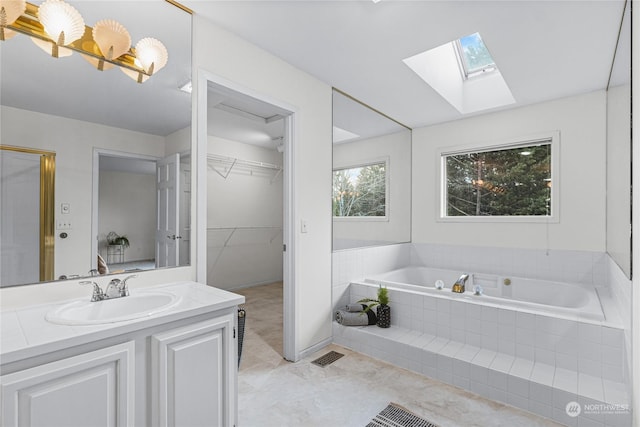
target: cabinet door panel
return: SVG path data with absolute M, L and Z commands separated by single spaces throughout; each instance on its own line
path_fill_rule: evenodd
M 173 391 L 169 386 L 169 399 L 174 401 L 173 410 L 173 416 L 176 426 L 192 426 L 211 425 L 211 420 L 215 420 L 217 425 L 222 425 L 222 383 L 223 337 L 223 331 L 219 329 L 195 340 L 189 340 L 168 348 L 169 364 L 173 371 Z
M 1 377 L 2 426 L 75 426 L 79 427 L 133 425 L 134 365 L 135 350 L 133 341 L 31 368 Z
M 152 415 L 153 426 L 221 426 L 230 424 L 229 414 L 224 410 L 229 403 L 230 381 L 231 371 L 225 375 L 228 368 L 230 345 L 233 340 L 232 329 L 234 320 L 232 316 L 225 316 L 152 336 L 152 390 L 155 394 L 153 398 Z

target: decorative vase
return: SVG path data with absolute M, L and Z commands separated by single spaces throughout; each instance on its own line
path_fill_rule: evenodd
M 383 328 L 390 328 L 390 306 L 381 304 L 377 306 L 377 326 Z

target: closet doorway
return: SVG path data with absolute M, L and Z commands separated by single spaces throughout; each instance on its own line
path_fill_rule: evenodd
M 208 80 L 207 94 L 206 180 L 207 184 L 206 219 L 207 285 L 239 293 L 246 296 L 247 322 L 264 327 L 250 332 L 276 356 L 295 361 L 293 341 L 293 322 L 287 322 L 287 314 L 292 315 L 293 308 L 288 303 L 292 294 L 287 265 L 290 259 L 287 253 L 287 217 L 291 215 L 287 167 L 291 154 L 290 136 L 292 119 L 290 111 L 265 100 Z

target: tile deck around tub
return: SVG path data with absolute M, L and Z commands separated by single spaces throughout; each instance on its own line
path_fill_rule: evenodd
M 625 383 L 605 379 L 556 366 L 466 344 L 396 326 L 387 329 L 374 326 L 346 327 L 333 322 L 333 334 L 335 343 L 404 368 L 474 392 L 554 420 L 569 426 L 627 426 L 632 423 Z M 579 402 L 583 411 L 576 417 L 568 416 L 566 408 L 570 402 Z

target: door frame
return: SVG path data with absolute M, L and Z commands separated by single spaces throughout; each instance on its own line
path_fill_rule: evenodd
M 124 158 L 143 160 L 148 160 L 156 162 L 161 159 L 156 156 L 132 153 L 115 150 L 97 148 L 93 148 L 92 175 L 92 197 L 91 234 L 93 242 L 91 246 L 91 269 L 97 269 L 98 241 L 99 234 L 98 223 L 99 218 L 98 214 L 99 208 L 99 174 L 100 170 L 99 165 L 100 156 Z
M 206 231 L 207 223 L 207 167 L 206 160 L 208 148 L 207 118 L 208 104 L 208 90 L 209 84 L 215 85 L 216 89 L 224 93 L 248 96 L 282 110 L 285 124 L 285 131 L 283 161 L 283 242 L 286 249 L 283 253 L 283 355 L 286 360 L 296 361 L 301 357 L 298 349 L 296 289 L 296 261 L 297 237 L 295 231 L 295 187 L 294 183 L 295 169 L 295 144 L 297 133 L 297 117 L 298 111 L 296 107 L 267 95 L 236 83 L 223 77 L 202 69 L 197 69 L 198 78 L 194 85 L 196 93 L 196 113 L 197 117 L 196 142 L 196 153 L 194 157 L 196 164 L 197 197 L 196 216 L 196 280 L 206 285 L 207 263 Z

